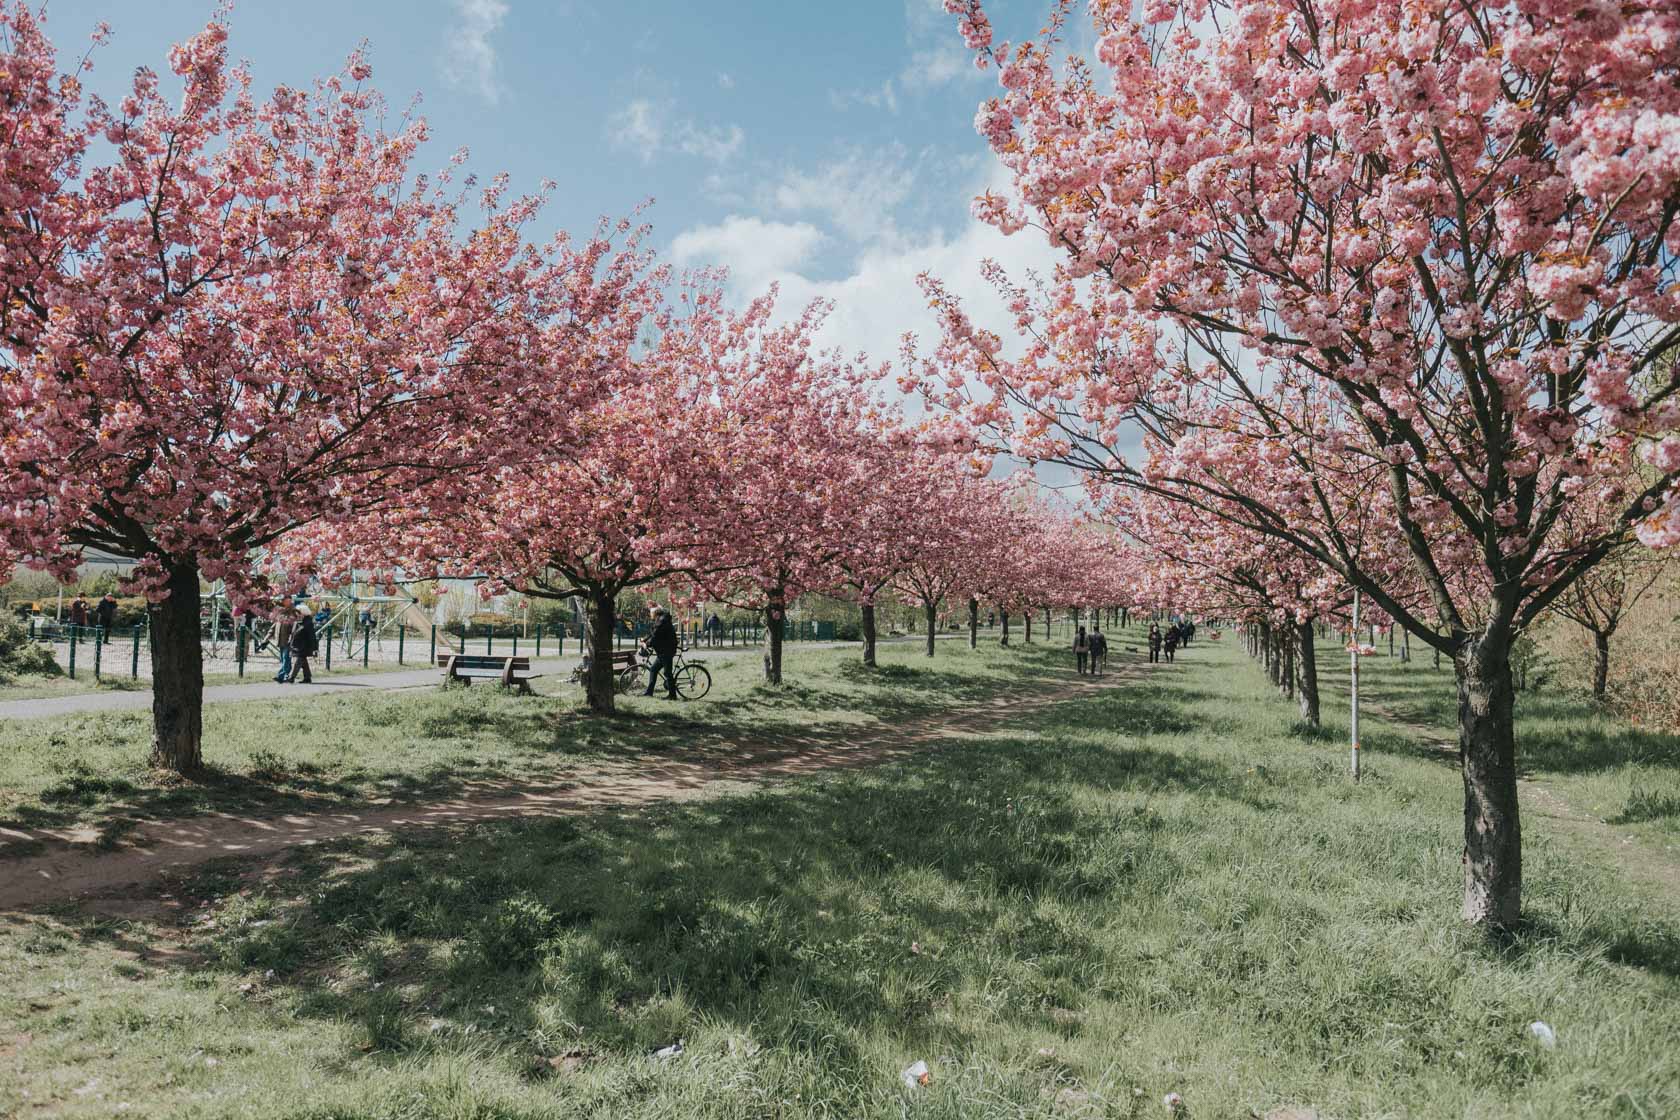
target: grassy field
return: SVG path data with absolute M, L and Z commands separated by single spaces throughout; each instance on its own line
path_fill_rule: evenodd
M 491 786 L 565 778 L 576 771 L 632 767 L 650 758 L 727 759 L 740 753 L 745 741 L 766 752 L 798 750 L 805 733 L 844 726 L 871 727 L 930 716 L 1006 687 L 1030 687 L 1045 674 L 995 651 L 939 660 L 930 672 L 913 644 L 882 645 L 880 674 L 863 674 L 856 649 L 787 649 L 787 688 L 762 689 L 760 661 L 750 653 L 695 654 L 714 671 L 714 689 L 702 703 L 676 705 L 635 695 L 621 698 L 624 718 L 603 721 L 577 713 L 582 691 L 558 670 L 537 681 L 538 697 L 519 697 L 489 686 L 414 689 L 206 706 L 204 734 L 206 773 L 192 782 L 169 779 L 146 766 L 151 732 L 151 712 L 97 713 L 0 723 L 0 824 L 24 829 L 88 824 L 119 829 L 136 821 L 217 812 L 294 811 L 363 803 L 376 798 L 428 798 Z
M 986 736 L 930 745 L 908 760 L 703 803 L 337 842 L 261 868 L 220 864 L 135 905 L 130 916 L 10 915 L 0 938 L 1 1114 L 84 1116 L 368 1118 L 1159 1116 L 1174 1091 L 1193 1117 L 1662 1117 L 1680 1115 L 1680 931 L 1676 899 L 1629 880 L 1617 852 L 1530 819 L 1526 930 L 1492 946 L 1458 923 L 1459 777 L 1408 721 L 1433 721 L 1447 677 L 1373 664 L 1370 688 L 1395 718 L 1371 727 L 1366 781 L 1349 786 L 1340 732 L 1305 733 L 1232 643 L 1199 642 L 1174 665 L 1151 669 L 1122 654 L 1119 687 L 994 720 Z M 404 740 L 437 719 L 453 730 L 406 749 L 444 763 L 489 752 L 509 771 L 571 751 L 634 752 L 640 735 L 861 721 L 917 722 L 940 702 L 971 703 L 1012 682 L 1039 689 L 1068 671 L 1043 649 L 942 656 L 932 669 L 899 654 L 877 685 L 830 655 L 800 654 L 796 687 L 776 694 L 748 686 L 747 666 L 730 671 L 718 705 L 645 710 L 601 728 L 485 693 L 388 696 L 318 715 L 284 704 L 263 717 L 274 727 L 335 727 L 368 772 L 404 772 Z M 1605 727 L 1583 758 L 1536 751 L 1531 774 L 1613 802 L 1622 770 L 1672 780 L 1674 741 L 1634 742 Z M 1594 724 L 1589 711 L 1525 701 L 1523 735 Z M 1672 813 L 1640 822 L 1639 858 L 1660 860 Z M 212 747 L 217 765 L 248 774 L 251 744 Z M 931 1084 L 907 1090 L 898 1074 L 918 1058 L 931 1066 Z M 1536 1019 L 1556 1029 L 1556 1049 L 1540 1049 L 1527 1032 Z M 292 747 L 329 764 L 332 747 Z M 681 1038 L 681 1055 L 651 1056 Z

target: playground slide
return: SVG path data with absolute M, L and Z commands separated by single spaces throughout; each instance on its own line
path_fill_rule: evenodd
M 405 607 L 398 616 L 398 624 L 417 636 L 430 637 L 433 625 L 432 617 L 427 611 L 416 604 L 411 603 Z M 459 638 L 439 629 L 437 635 L 438 647 L 457 654 L 461 651 Z

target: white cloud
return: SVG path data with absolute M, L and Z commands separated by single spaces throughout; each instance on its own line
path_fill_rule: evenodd
M 715 128 L 702 125 L 690 119 L 671 120 L 671 102 L 658 102 L 639 97 L 610 117 L 607 126 L 610 140 L 614 147 L 631 151 L 645 164 L 652 163 L 656 157 L 668 148 L 718 164 L 726 163 L 738 153 L 746 137 L 738 124 Z
M 645 164 L 653 161 L 663 144 L 665 126 L 663 110 L 647 99 L 635 99 L 622 110 L 608 119 L 608 124 L 612 145 L 630 150 Z
M 808 263 L 825 239 L 821 231 L 809 223 L 786 223 L 734 215 L 715 225 L 697 227 L 681 234 L 672 242 L 672 257 L 679 265 L 702 266 L 724 265 L 731 270 L 731 287 L 739 291 L 759 292 L 777 277 L 791 274 Z
M 729 72 L 720 72 L 717 77 L 717 82 L 720 88 L 727 90 L 733 89 L 736 84 L 735 78 Z
M 690 121 L 681 126 L 677 145 L 684 153 L 700 157 L 715 163 L 724 163 L 730 160 L 740 149 L 744 141 L 744 131 L 736 124 L 724 129 L 706 129 Z
M 499 77 L 497 50 L 490 39 L 500 28 L 510 9 L 506 0 L 452 0 L 458 19 L 447 29 L 444 59 L 444 77 L 452 87 L 469 89 L 489 104 L 498 104 L 504 91 Z
M 911 196 L 916 186 L 916 171 L 906 163 L 902 145 L 893 145 L 880 151 L 856 152 L 812 171 L 790 170 L 773 186 L 767 201 L 777 209 L 788 213 L 812 213 L 824 216 L 848 238 L 866 245 L 898 240 L 899 234 L 893 212 Z
M 942 279 L 952 293 L 962 298 L 973 322 L 1009 336 L 1014 319 L 982 274 L 982 263 L 990 257 L 1002 264 L 1014 282 L 1023 283 L 1029 270 L 1048 275 L 1057 258 L 1054 249 L 1031 229 L 1009 238 L 975 221 L 966 221 L 954 235 L 935 229 L 912 239 L 896 231 L 864 242 L 841 277 L 824 279 L 817 268 L 817 252 L 828 240 L 815 225 L 735 216 L 718 225 L 695 228 L 677 237 L 672 249 L 678 263 L 708 263 L 729 266 L 731 297 L 740 302 L 763 293 L 772 282 L 781 286 L 778 314 L 792 317 L 814 298 L 831 299 L 836 305 L 823 330 L 822 344 L 864 351 L 878 359 L 896 359 L 903 332 L 916 331 L 925 346 L 937 339 L 938 326 L 915 280 L 924 271 Z M 970 195 L 1004 183 L 1002 170 L 994 163 L 970 184 Z M 813 199 L 807 210 L 824 211 Z
M 845 91 L 830 89 L 829 94 L 830 103 L 836 110 L 845 111 L 855 104 L 877 109 L 884 109 L 891 113 L 897 114 L 899 106 L 894 80 L 889 78 L 880 86 L 872 89 Z
M 968 75 L 983 76 L 974 65 L 971 56 L 960 42 L 918 48 L 913 52 L 911 60 L 901 73 L 899 80 L 903 89 L 915 91 L 934 88 Z

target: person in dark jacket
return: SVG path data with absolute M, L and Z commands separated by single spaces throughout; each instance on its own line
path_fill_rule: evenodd
M 1168 628 L 1164 641 L 1165 660 L 1173 663 L 1176 650 L 1180 642 L 1181 634 L 1179 626 L 1175 623 Z
M 82 595 L 78 594 L 73 601 L 70 608 L 70 619 L 71 625 L 79 629 L 89 626 L 88 603 Z
M 1082 625 L 1077 628 L 1073 644 L 1073 649 L 1075 654 L 1077 670 L 1080 675 L 1086 675 L 1089 647 L 1089 643 L 1086 628 Z
M 1149 656 L 1148 660 L 1152 663 L 1160 662 L 1163 636 L 1157 623 L 1151 622 L 1147 640 Z
M 290 643 L 293 664 L 286 683 L 296 683 L 301 673 L 303 683 L 312 683 L 310 660 L 317 652 L 319 643 L 316 627 L 315 618 L 306 612 L 301 612 L 292 629 Z
M 660 674 L 664 673 L 667 699 L 678 699 L 674 678 L 674 659 L 679 644 L 676 630 L 667 611 L 662 606 L 653 610 L 655 625 L 647 643 L 654 656 L 645 696 L 652 696 Z
M 103 639 L 108 643 L 110 639 L 110 635 L 118 605 L 114 596 L 107 592 L 99 601 L 95 608 L 95 617 L 98 625 L 103 633 Z
M 1102 676 L 1104 672 L 1108 647 L 1106 638 L 1100 630 L 1094 627 L 1088 639 L 1091 673 L 1095 676 Z

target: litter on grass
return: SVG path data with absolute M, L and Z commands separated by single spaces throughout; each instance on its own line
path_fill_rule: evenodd
M 1557 1042 L 1555 1032 L 1548 1024 L 1542 1021 L 1535 1021 L 1529 1025 L 1529 1032 L 1543 1049 L 1555 1049 Z
M 901 1078 L 908 1089 L 928 1085 L 932 1079 L 926 1061 L 919 1060 L 901 1072 Z
M 652 1053 L 651 1057 L 658 1060 L 669 1059 L 684 1053 L 684 1041 L 680 1038 L 675 1043 L 657 1050 Z

